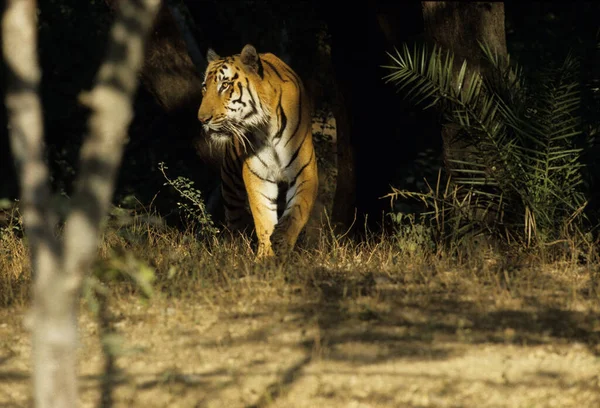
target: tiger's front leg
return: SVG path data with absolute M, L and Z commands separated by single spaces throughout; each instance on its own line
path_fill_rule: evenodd
M 270 238 L 277 223 L 277 202 L 278 190 L 277 183 L 253 169 L 249 160 L 244 163 L 242 174 L 250 208 L 254 222 L 255 229 L 258 240 L 258 244 L 257 259 L 271 257 L 275 255 L 272 248 Z
M 282 215 L 274 229 L 270 239 L 276 255 L 286 255 L 293 249 L 300 233 L 306 224 L 310 216 L 315 201 L 317 196 L 318 184 L 318 175 L 316 161 L 316 157 L 311 143 L 307 143 L 304 147 L 308 153 L 303 157 L 310 157 L 306 162 L 300 162 L 290 170 L 290 181 L 286 195 L 286 204 L 285 209 Z

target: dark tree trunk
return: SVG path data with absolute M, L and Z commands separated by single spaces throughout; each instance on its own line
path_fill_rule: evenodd
M 153 95 L 156 102 L 169 114 L 183 113 L 185 117 L 190 117 L 197 122 L 195 113 L 200 105 L 202 97 L 201 91 L 202 85 L 201 70 L 205 67 L 197 67 L 192 60 L 183 36 L 178 27 L 177 22 L 170 12 L 167 2 L 163 2 L 159 13 L 155 20 L 152 33 L 146 48 L 146 57 L 141 77 L 145 88 Z M 105 0 L 111 9 L 115 10 L 120 0 Z M 200 129 L 199 123 L 194 123 L 196 128 Z
M 177 6 L 185 7 L 185 3 L 175 1 L 163 1 L 154 23 L 145 51 L 146 56 L 140 78 L 145 90 L 162 109 L 162 114 L 137 122 L 139 128 L 136 133 L 138 141 L 135 145 L 143 149 L 153 148 L 163 149 L 161 157 L 166 157 L 173 162 L 185 161 L 191 177 L 196 182 L 196 186 L 205 192 L 208 210 L 217 222 L 222 216 L 218 184 L 221 159 L 216 148 L 211 150 L 208 139 L 204 135 L 201 125 L 197 118 L 197 112 L 202 99 L 202 76 L 205 65 L 204 55 L 207 47 L 204 43 L 194 44 L 198 37 L 194 38 L 196 29 L 193 25 L 187 26 Z M 113 11 L 120 0 L 105 0 Z M 153 202 L 158 207 L 169 204 L 160 198 Z M 195 55 L 193 60 L 190 55 Z
M 145 64 L 141 74 L 142 81 L 145 87 L 168 115 L 168 119 L 178 134 L 178 140 L 183 143 L 194 142 L 198 153 L 204 161 L 218 167 L 220 160 L 211 151 L 208 145 L 208 140 L 204 137 L 200 123 L 197 119 L 197 112 L 202 99 L 202 73 L 205 66 L 196 66 L 190 56 L 188 47 L 176 20 L 171 13 L 167 5 L 164 1 L 154 26 L 154 30 L 147 47 Z M 201 59 L 200 63 L 205 60 L 203 56 L 199 56 L 195 59 Z
M 333 112 L 336 122 L 337 167 L 337 176 L 332 215 L 332 220 L 334 225 L 343 229 L 349 228 L 354 220 L 356 204 L 356 187 L 355 164 L 355 155 L 351 140 L 351 128 L 348 110 L 346 106 L 343 94 L 337 85 L 335 101 L 336 106 L 334 107 Z
M 337 127 L 338 163 L 338 181 L 334 202 L 332 219 L 345 229 L 354 222 L 361 232 L 366 219 L 369 228 L 376 229 L 381 225 L 383 213 L 389 209 L 389 202 L 380 198 L 390 192 L 390 188 L 398 169 L 407 159 L 407 153 L 412 152 L 416 144 L 414 140 L 418 136 L 412 127 L 414 120 L 404 109 L 400 99 L 396 94 L 394 88 L 384 83 L 383 78 L 387 72 L 380 66 L 388 63 L 386 52 L 393 51 L 391 41 L 401 41 L 418 32 L 423 27 L 417 2 L 401 4 L 386 2 L 365 1 L 356 7 L 348 7 L 341 18 L 338 4 L 334 2 L 322 2 L 319 6 L 323 10 L 331 37 L 331 53 L 333 69 L 337 87 L 337 96 L 334 111 Z M 379 13 L 385 7 L 386 13 Z
M 192 113 L 191 118 L 196 119 L 196 114 L 192 111 L 197 111 L 202 99 L 202 84 L 201 71 L 204 67 L 196 67 L 191 58 L 183 37 L 166 3 L 164 1 L 154 25 L 154 29 L 146 50 L 146 58 L 142 75 L 142 80 L 145 86 L 154 96 L 156 100 L 168 114 L 183 110 Z
M 426 40 L 453 52 L 455 57 L 455 69 L 459 69 L 462 62 L 466 59 L 471 73 L 480 72 L 485 76 L 487 68 L 479 42 L 486 43 L 501 56 L 507 56 L 505 25 L 504 2 L 445 2 L 423 1 L 422 6 Z M 452 167 L 448 160 L 453 159 L 468 160 L 468 141 L 458 140 L 456 128 L 451 125 L 445 125 L 442 129 L 442 138 L 444 146 L 444 154 L 447 169 L 451 171 Z
M 486 42 L 501 55 L 507 55 L 505 28 L 504 2 L 445 2 L 423 1 L 423 14 L 426 38 L 447 49 L 453 50 L 457 60 L 467 59 L 472 68 L 481 69 L 483 64 L 483 57 L 478 42 Z
M 344 229 L 352 225 L 356 213 L 360 217 L 355 224 L 362 226 L 362 217 L 370 213 L 376 213 L 377 204 L 374 190 L 378 181 L 374 179 L 368 182 L 370 174 L 366 160 L 372 148 L 362 141 L 369 140 L 374 144 L 382 137 L 383 120 L 376 121 L 369 119 L 375 115 L 382 120 L 382 115 L 376 115 L 375 110 L 379 104 L 372 104 L 381 85 L 375 49 L 381 46 L 373 3 L 368 2 L 364 7 L 358 7 L 347 10 L 344 18 L 340 18 L 338 7 L 334 4 L 332 10 L 328 9 L 327 20 L 332 39 L 331 54 L 337 92 L 334 112 L 337 129 L 338 175 L 332 218 L 337 226 Z M 383 167 L 384 163 L 379 161 L 375 167 Z
M 349 90 L 345 87 L 344 81 L 336 78 L 333 112 L 336 123 L 337 172 L 336 186 L 332 214 L 332 221 L 335 228 L 346 229 L 352 225 L 356 211 L 356 180 L 355 169 L 356 165 L 354 148 L 352 140 L 352 127 L 348 103 L 346 99 L 348 96 Z

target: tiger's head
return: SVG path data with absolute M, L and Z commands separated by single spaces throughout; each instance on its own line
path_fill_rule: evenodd
M 268 107 L 264 100 L 264 90 L 261 84 L 263 77 L 263 69 L 261 60 L 255 48 L 251 45 L 246 45 L 240 54 L 228 57 L 221 58 L 210 48 L 207 54 L 208 65 L 203 84 L 203 98 L 198 113 L 198 118 L 207 134 L 213 142 L 221 144 L 232 142 L 237 142 L 245 147 L 248 142 L 252 143 L 248 138 L 249 133 L 267 123 L 268 119 Z

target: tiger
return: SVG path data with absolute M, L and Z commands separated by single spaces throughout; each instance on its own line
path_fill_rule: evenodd
M 317 197 L 318 183 L 317 162 L 312 137 L 312 123 L 310 102 L 301 79 L 289 66 L 272 53 L 258 53 L 254 45 L 248 44 L 242 48 L 241 53 L 221 58 L 212 48 L 207 51 L 207 65 L 202 86 L 202 100 L 198 112 L 198 118 L 207 137 L 224 151 L 221 167 L 221 192 L 224 204 L 226 225 L 233 230 L 242 230 L 253 225 L 258 243 L 256 258 L 261 259 L 288 255 L 295 246 L 300 233 L 307 223 Z

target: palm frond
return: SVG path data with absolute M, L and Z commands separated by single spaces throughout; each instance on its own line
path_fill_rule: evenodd
M 570 219 L 572 213 L 585 205 L 585 198 L 579 189 L 582 182 L 580 156 L 581 150 L 576 144 L 576 138 L 582 133 L 579 115 L 581 100 L 577 78 L 578 60 L 569 55 L 560 67 L 543 69 L 537 82 L 525 77 L 523 69 L 505 56 L 498 54 L 486 44 L 479 44 L 487 64 L 481 73 L 470 68 L 466 61 L 456 62 L 452 53 L 435 46 L 431 49 L 425 45 L 410 49 L 406 44 L 389 56 L 392 62 L 387 68 L 391 72 L 383 80 L 396 86 L 410 102 L 427 109 L 434 107 L 442 112 L 444 120 L 455 127 L 459 136 L 463 138 L 461 159 L 451 157 L 447 162 L 455 184 L 469 199 L 469 203 L 487 214 L 491 212 L 512 217 L 512 224 L 531 235 L 531 226 L 549 236 L 557 221 Z M 514 238 L 516 232 L 512 231 L 506 234 Z M 454 202 L 457 208 L 465 204 Z

